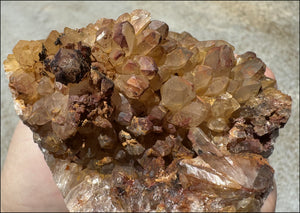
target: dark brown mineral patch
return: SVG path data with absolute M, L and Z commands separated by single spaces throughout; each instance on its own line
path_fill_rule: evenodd
M 90 69 L 90 63 L 88 59 L 90 50 L 89 52 L 86 47 L 83 51 L 82 51 L 71 49 L 60 48 L 58 52 L 55 54 L 54 58 L 50 63 L 50 71 L 55 74 L 56 81 L 60 82 L 64 84 L 73 83 L 78 83 L 83 77 Z

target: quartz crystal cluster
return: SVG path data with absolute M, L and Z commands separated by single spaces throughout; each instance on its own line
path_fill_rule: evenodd
M 272 189 L 274 172 L 267 160 L 273 150 L 274 139 L 278 136 L 278 130 L 286 124 L 291 112 L 291 97 L 277 90 L 276 81 L 265 76 L 266 65 L 254 52 L 248 52 L 235 56 L 233 46 L 222 40 L 199 41 L 187 32 L 178 33 L 169 31 L 168 25 L 161 21 L 151 19 L 149 12 L 139 9 L 122 15 L 115 20 L 103 18 L 85 28 L 75 29 L 65 28 L 63 33 L 53 30 L 45 40 L 29 41 L 20 40 L 4 63 L 17 113 L 25 124 L 32 129 L 34 140 L 41 149 L 70 211 L 253 211 L 259 211 L 266 197 Z

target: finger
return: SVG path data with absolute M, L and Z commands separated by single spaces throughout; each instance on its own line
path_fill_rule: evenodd
M 11 141 L 1 176 L 1 191 L 2 197 L 1 201 L 2 205 L 2 210 L 7 211 L 38 211 L 42 212 L 47 211 L 67 211 L 63 198 L 54 181 L 51 173 L 38 146 L 33 141 L 32 133 L 29 128 L 20 122 L 17 127 Z
M 263 205 L 261 209 L 261 212 L 275 212 L 276 207 L 277 193 L 277 189 L 276 184 L 274 179 L 273 184 L 273 189 L 268 196 L 266 200 L 265 200 Z
M 266 74 L 264 75 L 270 78 L 275 79 L 275 75 L 274 74 L 271 70 L 271 68 L 270 70 L 267 66 L 266 69 L 266 70 L 264 74 Z

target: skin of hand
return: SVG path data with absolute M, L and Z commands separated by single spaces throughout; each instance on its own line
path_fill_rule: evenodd
M 33 142 L 33 139 L 31 130 L 21 122 L 19 122 L 11 141 L 5 162 L 1 174 L 1 211 L 38 212 L 68 212 L 62 196 L 52 177 L 52 175 L 37 144 Z M 263 206 L 261 209 L 262 212 L 274 212 L 275 210 L 277 196 L 276 185 L 274 181 L 274 188 L 265 201 Z M 267 67 L 265 75 L 271 78 L 275 79 L 274 74 Z

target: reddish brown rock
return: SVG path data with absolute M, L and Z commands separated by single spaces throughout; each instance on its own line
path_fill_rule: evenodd
M 136 212 L 163 211 L 198 212 L 259 211 L 264 200 L 272 189 L 274 171 L 266 159 L 272 154 L 278 132 L 287 122 L 291 112 L 291 98 L 277 89 L 276 81 L 264 76 L 266 65 L 251 51 L 234 57 L 234 47 L 226 41 L 219 40 L 199 41 L 187 32 L 178 33 L 170 32 L 167 23 L 151 19 L 149 12 L 139 9 L 122 15 L 115 20 L 104 18 L 82 29 L 71 29 L 66 27 L 62 33 L 53 30 L 45 40 L 33 41 L 19 41 L 4 62 L 4 68 L 9 77 L 9 87 L 13 95 L 16 111 L 24 123 L 30 127 L 34 135 L 34 140 L 42 150 L 56 182 L 70 211 L 83 211 L 106 212 L 117 211 Z

